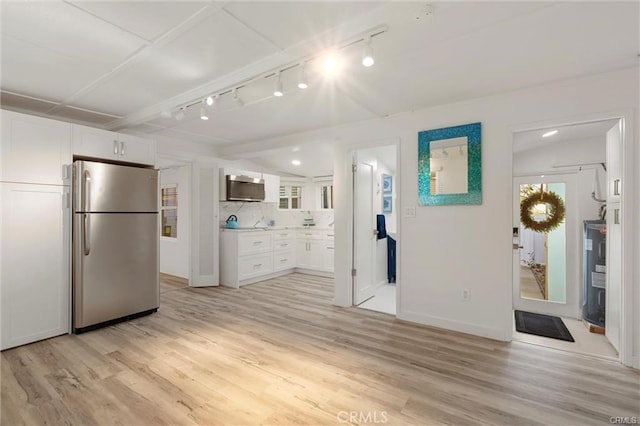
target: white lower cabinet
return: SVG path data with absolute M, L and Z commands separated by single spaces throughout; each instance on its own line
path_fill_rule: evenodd
M 298 269 L 324 276 L 333 272 L 334 257 L 333 250 L 333 231 L 303 230 L 286 229 L 282 230 L 244 230 L 220 229 L 220 284 L 226 286 L 237 288 L 244 285 L 292 272 Z
M 238 261 L 238 277 L 240 281 L 267 274 L 273 271 L 273 252 L 265 253 L 254 255 L 239 256 Z
M 302 239 L 298 239 L 296 252 L 297 254 L 297 267 L 306 269 L 317 270 L 323 270 L 323 256 L 324 244 L 322 240 Z
M 0 268 L 1 350 L 70 332 L 70 199 L 68 186 L 1 183 L 0 211 L 1 235 Z
M 258 281 L 263 276 L 268 275 L 274 271 L 273 231 L 242 231 L 226 229 L 220 229 L 220 285 L 238 288 L 243 285 Z

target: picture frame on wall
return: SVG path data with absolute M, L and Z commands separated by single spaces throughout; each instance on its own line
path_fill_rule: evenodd
M 383 195 L 382 200 L 382 212 L 385 213 L 392 213 L 392 195 Z
M 382 182 L 383 194 L 392 194 L 392 176 L 387 174 L 382 174 Z

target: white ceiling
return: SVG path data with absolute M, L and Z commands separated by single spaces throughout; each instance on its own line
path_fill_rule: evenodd
M 126 132 L 146 134 L 159 139 L 207 143 L 223 147 L 401 113 L 407 111 L 630 66 L 638 63 L 638 2 L 436 2 L 431 17 L 417 20 L 426 3 L 385 1 L 336 2 L 254 1 L 50 1 L 42 2 L 1 1 L 1 90 L 3 107 Z M 345 72 L 333 82 L 326 82 L 314 68 L 318 61 L 308 64 L 310 88 L 303 92 L 296 88 L 297 67 L 282 73 L 286 96 L 273 98 L 274 71 L 317 55 L 329 47 L 360 40 L 363 36 L 380 27 L 387 31 L 372 39 L 377 64 L 368 69 L 359 65 L 362 41 L 340 51 L 345 57 Z M 206 123 L 197 117 L 198 106 L 192 107 L 183 121 L 160 117 L 162 111 L 197 102 L 210 93 L 223 93 Z M 282 169 L 291 159 L 287 150 L 266 153 L 251 160 Z M 333 159 L 309 147 L 309 157 L 300 159 L 325 171 Z M 246 105 L 239 108 L 232 103 L 228 89 L 244 85 L 239 91 Z M 313 175 L 311 167 L 303 169 L 307 176 Z
M 615 119 L 606 120 L 540 129 L 514 133 L 513 138 L 513 152 L 519 154 L 557 144 L 578 143 L 594 139 L 598 139 L 604 144 L 607 131 L 617 124 L 619 120 Z M 559 131 L 552 136 L 544 137 L 542 135 L 553 130 Z

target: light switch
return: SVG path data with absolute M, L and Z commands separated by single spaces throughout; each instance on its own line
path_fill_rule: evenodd
M 416 217 L 416 207 L 414 206 L 406 206 L 404 209 L 404 216 L 407 217 Z

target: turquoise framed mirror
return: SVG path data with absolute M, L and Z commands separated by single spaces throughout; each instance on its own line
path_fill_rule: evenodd
M 474 123 L 438 129 L 422 131 L 418 133 L 418 175 L 419 205 L 427 206 L 432 205 L 474 205 L 482 203 L 481 162 L 481 123 Z

